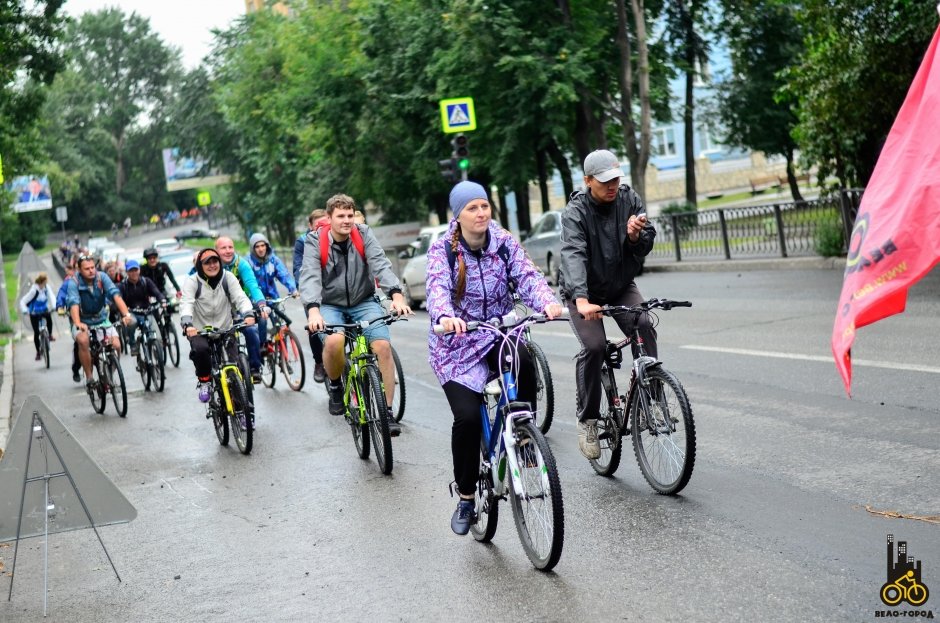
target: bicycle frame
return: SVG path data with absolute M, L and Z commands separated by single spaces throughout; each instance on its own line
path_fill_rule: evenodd
M 359 410 L 358 418 L 359 424 L 366 424 L 366 409 L 364 397 L 358 380 L 362 367 L 370 363 L 377 365 L 376 356 L 370 350 L 364 332 L 356 332 L 355 339 L 346 335 L 346 356 L 351 365 L 347 376 L 344 400 L 348 413 L 353 391 L 355 391 L 355 405 Z M 382 390 L 384 396 L 384 380 Z M 355 419 L 352 413 L 349 414 Z
M 235 339 L 233 334 L 229 334 L 221 338 L 210 340 L 210 348 L 212 349 L 214 362 L 219 362 L 219 369 L 214 372 L 213 376 L 218 376 L 226 412 L 230 414 L 234 413 L 234 404 L 231 397 L 228 386 L 228 375 L 234 373 L 237 378 L 244 381 L 244 378 L 238 365 L 230 360 L 228 353 L 227 347 L 230 340 Z

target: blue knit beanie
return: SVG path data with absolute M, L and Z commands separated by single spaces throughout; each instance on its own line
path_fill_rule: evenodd
M 463 209 L 471 200 L 480 199 L 488 200 L 485 188 L 477 183 L 469 181 L 461 181 L 452 188 L 449 197 L 449 203 L 455 220 Z

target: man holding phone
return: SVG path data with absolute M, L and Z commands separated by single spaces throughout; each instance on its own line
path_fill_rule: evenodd
M 601 305 L 636 305 L 644 300 L 633 279 L 641 270 L 640 259 L 652 251 L 656 232 L 647 218 L 643 201 L 621 178 L 625 176 L 615 155 L 607 150 L 595 150 L 584 161 L 584 189 L 572 194 L 562 215 L 560 291 L 569 308 L 572 328 L 582 347 L 576 361 L 578 435 L 580 452 L 586 457 L 593 460 L 600 456 L 597 428 L 601 393 L 600 372 L 606 349 L 606 336 L 600 310 Z M 647 315 L 641 318 L 639 329 L 649 355 L 657 357 L 656 334 Z M 614 318 L 626 334 L 632 318 Z

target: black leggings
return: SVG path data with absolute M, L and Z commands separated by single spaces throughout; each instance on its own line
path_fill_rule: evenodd
M 34 336 L 34 343 L 37 354 L 40 350 L 40 319 L 45 318 L 47 331 L 51 337 L 52 327 L 52 320 L 51 313 L 30 315 L 30 320 Z
M 188 338 L 190 343 L 190 358 L 194 364 L 196 374 L 197 378 L 205 378 L 210 376 L 211 372 L 211 356 L 209 340 L 206 336 L 197 335 Z M 235 339 L 229 339 L 227 346 L 229 355 L 233 361 L 238 361 L 238 341 Z
M 480 407 L 483 400 L 483 393 L 476 392 L 455 381 L 450 381 L 444 384 L 443 388 L 454 416 L 454 423 L 452 429 L 452 450 L 454 469 L 454 477 L 459 493 L 470 497 L 475 491 L 479 473 L 480 461 L 480 442 L 482 435 L 482 421 Z M 519 348 L 519 372 L 517 401 L 530 402 L 534 411 L 536 404 L 537 385 L 533 360 L 527 348 Z M 494 346 L 485 357 L 491 371 L 498 369 L 498 346 Z

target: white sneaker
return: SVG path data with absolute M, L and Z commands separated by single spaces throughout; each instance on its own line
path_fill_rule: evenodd
M 600 458 L 600 447 L 598 439 L 597 424 L 597 420 L 591 420 L 579 421 L 577 427 L 579 448 L 581 452 L 587 459 L 592 460 Z

